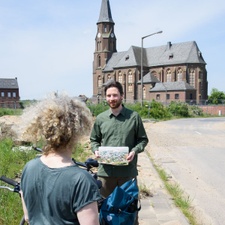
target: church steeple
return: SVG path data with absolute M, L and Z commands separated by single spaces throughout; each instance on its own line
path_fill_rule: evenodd
M 114 26 L 115 24 L 112 18 L 111 10 L 109 0 L 102 0 L 99 18 L 97 24 L 97 33 L 95 39 L 95 48 L 93 66 L 93 96 L 103 96 L 102 89 L 102 85 L 105 81 L 106 80 L 105 76 L 104 71 L 105 66 L 110 58 L 111 58 L 113 53 L 117 52 L 116 47 L 116 37 L 114 33 Z
M 105 22 L 112 23 L 114 24 L 114 22 L 112 18 L 111 10 L 109 0 L 102 0 L 102 3 L 100 13 L 99 19 L 97 23 L 97 24 Z

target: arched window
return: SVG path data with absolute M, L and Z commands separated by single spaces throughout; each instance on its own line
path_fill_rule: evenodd
M 100 51 L 101 49 L 101 41 L 98 41 L 97 44 L 97 51 Z
M 101 67 L 101 56 L 98 56 L 98 67 Z
M 104 33 L 108 32 L 107 31 L 107 26 L 108 25 L 104 24 Z
M 189 74 L 189 84 L 194 87 L 195 87 L 195 70 L 194 69 L 190 69 Z
M 133 83 L 133 76 L 131 71 L 128 71 L 128 82 L 129 84 Z
M 133 76 L 131 71 L 128 71 L 128 91 L 131 92 L 133 91 Z
M 166 72 L 167 80 L 165 81 L 170 82 L 171 82 L 172 78 L 171 74 L 171 70 L 169 69 L 168 68 Z
M 143 90 L 143 99 L 146 99 L 146 87 L 144 85 Z
M 182 81 L 183 79 L 183 73 L 181 68 L 178 68 L 177 81 Z
M 98 87 L 101 88 L 103 83 L 102 80 L 101 76 L 99 74 L 98 79 Z
M 118 80 L 121 84 L 123 83 L 123 79 L 121 71 L 119 71 Z
M 111 79 L 111 75 L 109 73 L 107 76 L 107 80 L 110 80 Z

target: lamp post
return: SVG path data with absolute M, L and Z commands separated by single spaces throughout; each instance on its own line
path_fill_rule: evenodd
M 153 35 L 162 33 L 162 31 L 158 31 L 158 32 L 153 33 L 142 37 L 141 40 L 141 106 L 143 106 L 143 40 L 148 37 L 153 36 Z

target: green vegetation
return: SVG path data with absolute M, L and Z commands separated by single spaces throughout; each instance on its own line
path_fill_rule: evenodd
M 21 109 L 14 109 L 4 108 L 0 108 L 0 118 L 1 116 L 10 115 L 19 115 L 23 112 L 22 111 Z
M 31 151 L 30 152 L 20 151 L 12 151 L 13 145 L 13 141 L 9 139 L 5 139 L 0 142 L 0 175 L 4 175 L 10 178 L 14 179 L 18 179 L 20 175 L 25 162 L 34 157 L 35 157 L 35 152 Z M 21 201 L 19 195 L 15 193 L 2 189 L 0 189 L 0 224 L 3 225 L 10 224 L 15 225 L 19 224 L 19 222 L 23 214 L 21 205 Z M 0 185 L 5 185 L 4 182 L 0 182 Z
M 224 104 L 225 102 L 225 93 L 221 91 L 217 90 L 219 89 L 213 88 L 209 97 L 208 98 L 208 104 Z
M 153 195 L 148 187 L 144 184 L 138 184 L 139 191 L 140 195 L 140 198 L 150 197 L 149 196 L 153 197 Z
M 175 204 L 183 213 L 189 221 L 191 225 L 199 225 L 197 219 L 194 214 L 193 209 L 191 205 L 191 200 L 189 196 L 185 195 L 185 193 L 184 192 L 176 182 L 170 180 L 168 174 L 159 166 L 155 164 L 149 153 L 148 154 L 155 168 L 163 182 L 167 190 L 172 197 Z
M 151 102 L 144 102 L 142 108 L 141 103 L 126 103 L 125 101 L 124 105 L 128 108 L 138 112 L 141 117 L 144 118 L 150 118 L 158 120 L 167 120 L 173 118 L 185 118 L 192 117 L 203 116 L 203 112 L 201 108 L 200 108 L 196 105 L 188 105 L 187 103 L 181 102 L 177 102 L 173 101 L 168 105 L 164 105 L 160 102 L 154 100 Z M 91 111 L 94 117 L 95 116 L 96 116 L 107 109 L 108 109 L 107 103 L 103 102 L 102 103 L 96 104 L 92 104 L 88 103 L 87 105 Z

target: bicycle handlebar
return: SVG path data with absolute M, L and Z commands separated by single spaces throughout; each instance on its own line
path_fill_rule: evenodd
M 98 167 L 99 165 L 98 161 L 91 158 L 88 158 L 84 163 L 80 162 L 78 162 L 74 159 L 72 159 L 75 164 L 79 166 L 83 167 L 87 169 L 87 171 L 91 171 L 89 170 L 93 167 Z M 39 152 L 42 152 L 42 149 L 37 147 L 33 146 L 33 149 Z
M 1 180 L 8 184 L 12 185 L 13 186 L 17 186 L 18 184 L 19 183 L 11 179 L 6 177 L 7 176 L 1 176 L 0 179 Z
M 0 177 L 0 181 L 1 180 L 8 184 L 13 186 L 15 188 L 13 189 L 5 186 L 1 186 L 1 187 L 17 193 L 21 192 L 20 191 L 20 184 L 17 182 L 3 175 L 3 176 Z

